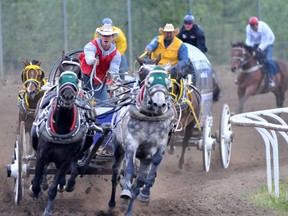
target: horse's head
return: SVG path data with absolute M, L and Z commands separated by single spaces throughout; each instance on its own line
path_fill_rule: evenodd
M 161 54 L 159 54 L 156 59 L 152 59 L 136 57 L 136 59 L 140 65 L 140 67 L 138 71 L 136 72 L 138 73 L 140 82 L 143 82 L 146 77 L 153 68 L 160 62 L 161 58 Z
M 65 56 L 64 51 L 62 54 L 62 59 L 60 64 L 59 67 L 60 74 L 65 71 L 71 71 L 75 73 L 77 75 L 78 79 L 81 79 L 82 73 L 82 72 L 79 59 L 75 57 Z
M 157 114 L 162 114 L 166 112 L 168 107 L 168 96 L 169 90 L 168 90 L 171 86 L 171 82 L 168 77 L 168 73 L 160 67 L 155 67 L 147 76 L 145 79 L 145 84 L 144 88 L 146 88 L 146 94 L 147 98 L 146 103 L 147 108 L 153 111 Z
M 74 106 L 77 94 L 78 94 L 78 79 L 77 75 L 73 72 L 69 71 L 65 71 L 60 75 L 59 82 L 59 94 L 58 92 L 59 97 L 58 104 L 63 108 L 71 108 Z
M 43 70 L 40 66 L 42 62 L 37 60 L 32 60 L 32 62 L 26 61 L 28 60 L 23 60 L 22 63 L 24 64 L 24 68 L 21 73 L 21 77 L 25 90 L 28 94 L 29 95 L 33 97 L 34 96 L 40 91 L 42 85 L 45 84 L 44 77 L 45 75 Z
M 231 71 L 234 72 L 238 69 L 240 69 L 246 67 L 250 67 L 251 65 L 251 61 L 255 61 L 253 58 L 253 49 L 245 44 L 244 42 L 233 42 L 235 43 L 231 43 L 232 50 L 231 55 Z

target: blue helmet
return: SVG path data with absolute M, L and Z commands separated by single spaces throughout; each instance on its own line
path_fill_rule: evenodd
M 107 24 L 109 24 L 113 25 L 113 23 L 112 19 L 108 18 L 104 18 L 102 21 L 102 25 Z
M 195 22 L 195 20 L 194 16 L 190 13 L 184 17 L 184 22 L 193 23 Z

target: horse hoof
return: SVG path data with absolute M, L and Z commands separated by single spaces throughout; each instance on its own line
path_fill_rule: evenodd
M 177 148 L 174 146 L 170 148 L 167 148 L 167 152 L 171 155 L 175 154 L 174 153 L 174 150 Z
M 120 197 L 124 199 L 131 199 L 132 195 L 131 197 L 131 193 L 130 190 L 124 189 L 121 191 Z
M 43 216 L 52 216 L 52 212 L 47 210 L 46 207 L 43 213 Z
M 36 197 L 32 189 L 32 185 L 31 184 L 28 190 L 28 195 L 33 198 L 37 198 Z
M 28 195 L 33 198 L 38 198 L 42 196 L 42 191 L 41 189 L 38 195 L 39 196 L 36 196 L 32 189 L 32 185 L 31 184 L 28 190 Z
M 138 196 L 138 200 L 142 202 L 149 202 L 150 198 L 150 195 L 146 195 L 141 192 L 140 192 Z
M 75 187 L 76 186 L 73 186 L 69 187 L 65 185 L 64 188 L 64 189 L 66 192 L 70 192 L 74 191 Z
M 49 186 L 48 185 L 47 183 L 42 183 L 41 186 L 42 190 L 45 191 L 47 190 Z
M 62 186 L 58 185 L 57 190 L 58 192 L 63 193 L 65 190 L 65 186 Z

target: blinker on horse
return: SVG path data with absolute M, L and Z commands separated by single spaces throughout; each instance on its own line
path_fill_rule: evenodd
M 238 80 L 237 93 L 239 99 L 239 103 L 236 112 L 239 113 L 243 112 L 244 104 L 250 96 L 253 96 L 259 94 L 264 94 L 272 91 L 276 98 L 276 107 L 282 107 L 284 103 L 285 96 L 288 86 L 288 67 L 287 62 L 279 59 L 274 59 L 277 66 L 277 72 L 274 77 L 274 81 L 276 86 L 275 89 L 271 90 L 268 87 L 268 80 L 263 72 L 263 65 L 258 64 L 257 60 L 253 58 L 253 49 L 245 44 L 244 42 L 236 42 L 231 44 L 232 48 L 231 57 L 231 72 L 239 72 L 237 79 Z
M 154 183 L 156 176 L 157 169 L 160 164 L 165 151 L 173 121 L 174 112 L 170 105 L 170 99 L 167 97 L 170 84 L 167 73 L 162 70 L 154 70 L 146 77 L 145 82 L 140 92 L 137 94 L 135 104 L 130 105 L 128 114 L 125 115 L 120 124 L 119 123 L 113 132 L 113 152 L 114 158 L 113 162 L 112 187 L 111 197 L 109 203 L 109 208 L 113 209 L 116 204 L 115 197 L 117 184 L 119 180 L 121 164 L 125 157 L 124 174 L 124 181 L 122 189 L 121 196 L 124 200 L 129 200 L 129 204 L 125 215 L 132 215 L 132 207 L 135 200 L 139 193 L 139 197 L 143 200 L 149 200 L 150 193 L 150 189 Z M 136 178 L 131 186 L 131 179 L 135 177 L 134 162 L 135 158 L 139 158 L 140 164 Z

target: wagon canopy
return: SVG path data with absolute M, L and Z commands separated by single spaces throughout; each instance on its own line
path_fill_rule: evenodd
M 211 65 L 208 59 L 203 52 L 202 52 L 196 47 L 187 43 L 184 43 L 188 49 L 188 55 L 194 67 L 196 74 L 196 87 L 201 91 L 199 92 L 204 93 L 213 92 L 213 85 L 212 70 Z

